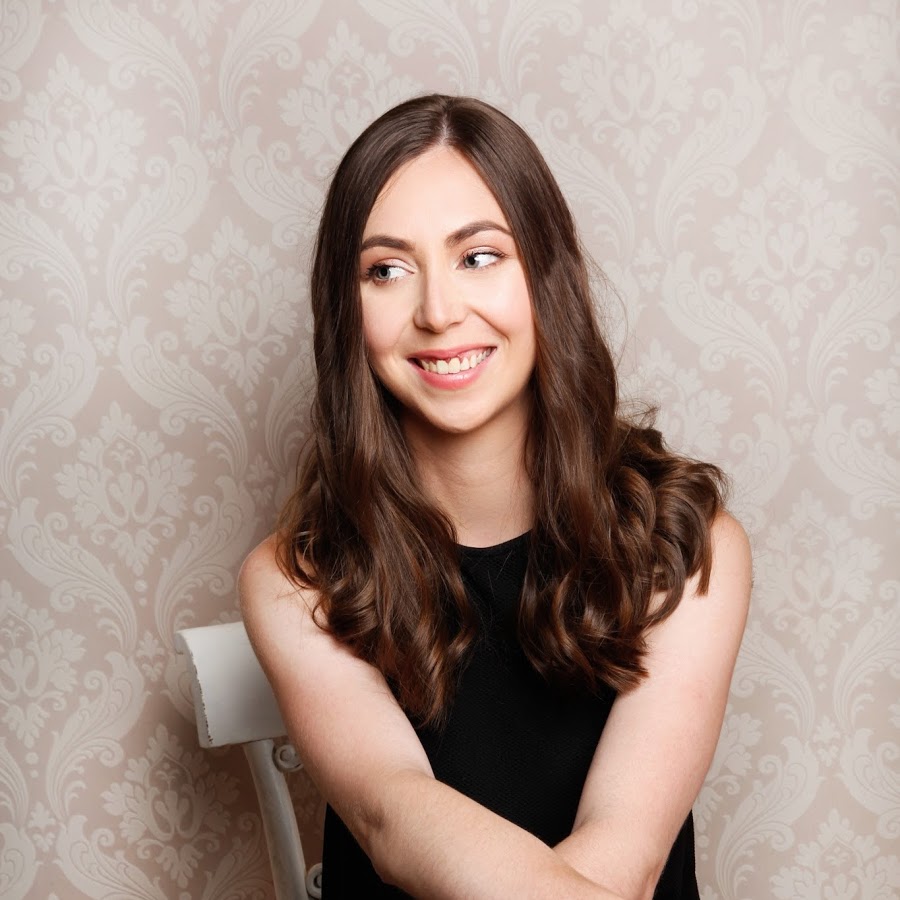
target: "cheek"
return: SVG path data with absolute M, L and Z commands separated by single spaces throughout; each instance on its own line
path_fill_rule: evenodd
M 511 313 L 511 325 L 516 331 L 524 333 L 533 333 L 534 329 L 534 320 L 533 311 L 530 302 L 527 298 L 524 301 L 518 304 Z
M 386 310 L 375 310 L 363 304 L 363 331 L 366 349 L 370 359 L 373 363 L 377 361 L 378 357 L 391 350 L 395 344 L 398 334 L 398 327 Z
M 384 329 L 384 324 L 383 317 L 378 316 L 372 306 L 363 301 L 362 308 L 362 316 L 364 339 L 368 353 L 376 352 L 383 342 L 382 334 Z
M 532 303 L 524 276 L 509 285 L 502 307 L 502 314 L 508 330 L 518 334 L 534 334 L 534 315 Z

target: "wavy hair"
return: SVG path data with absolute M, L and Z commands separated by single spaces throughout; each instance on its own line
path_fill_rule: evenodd
M 628 420 L 619 410 L 615 364 L 598 327 L 585 261 L 571 213 L 538 148 L 518 125 L 489 104 L 470 98 L 431 95 L 404 102 L 381 116 L 356 139 L 338 166 L 328 191 L 315 246 L 311 285 L 317 387 L 312 407 L 312 435 L 299 462 L 297 487 L 282 512 L 278 527 L 281 566 L 290 579 L 318 591 L 317 621 L 337 639 L 384 672 L 405 711 L 420 724 L 440 724 L 453 696 L 457 677 L 477 636 L 477 618 L 462 586 L 453 524 L 424 494 L 394 411 L 395 404 L 370 369 L 364 344 L 359 281 L 360 244 L 369 213 L 387 180 L 405 163 L 436 146 L 452 147 L 476 169 L 504 211 L 523 262 L 533 307 L 537 349 L 533 385 L 533 420 L 526 444 L 526 467 L 536 492 L 531 547 L 518 618 L 519 640 L 532 666 L 548 680 L 576 689 L 628 691 L 643 678 L 647 629 L 675 610 L 688 578 L 699 572 L 700 591 L 707 591 L 711 563 L 710 524 L 722 504 L 723 479 L 717 467 L 671 454 L 653 426 Z

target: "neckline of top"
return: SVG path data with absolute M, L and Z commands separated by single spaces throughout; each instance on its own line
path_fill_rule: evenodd
M 507 553 L 522 544 L 526 543 L 531 534 L 530 530 L 521 534 L 495 545 L 483 547 L 473 547 L 461 544 L 456 544 L 461 553 L 467 556 L 485 556 L 498 555 L 502 553 Z

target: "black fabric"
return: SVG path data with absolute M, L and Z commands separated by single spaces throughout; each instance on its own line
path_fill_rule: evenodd
M 570 693 L 548 686 L 529 664 L 516 639 L 515 620 L 527 562 L 527 534 L 491 548 L 461 548 L 461 570 L 466 589 L 482 620 L 482 635 L 461 678 L 457 695 L 444 730 L 416 729 L 437 778 L 532 833 L 551 846 L 570 834 L 586 774 L 615 696 L 610 689 L 597 696 Z M 408 895 L 381 882 L 369 861 L 339 817 L 328 807 L 326 811 L 323 859 L 323 900 L 356 900 L 362 898 L 402 898 Z M 658 900 L 700 900 L 694 872 L 693 822 L 689 816 L 676 840 L 654 897 Z

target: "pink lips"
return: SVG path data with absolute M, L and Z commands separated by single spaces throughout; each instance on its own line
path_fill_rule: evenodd
M 480 376 L 486 362 L 493 355 L 495 348 L 482 346 L 478 347 L 455 348 L 436 351 L 427 351 L 410 357 L 410 362 L 425 382 L 432 386 L 444 389 L 459 389 L 468 385 Z

